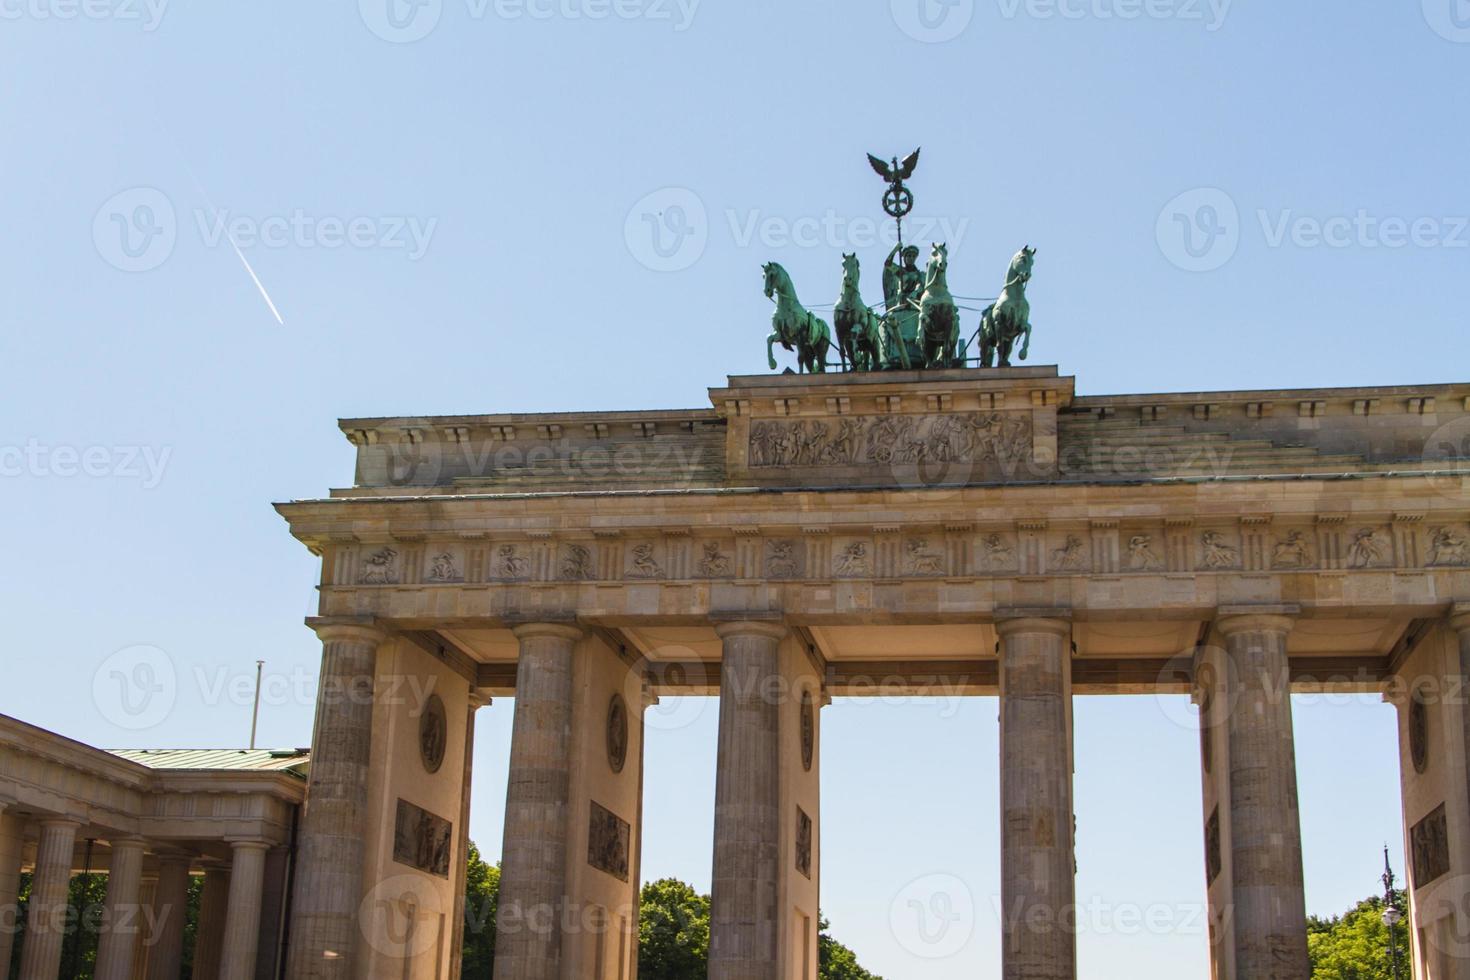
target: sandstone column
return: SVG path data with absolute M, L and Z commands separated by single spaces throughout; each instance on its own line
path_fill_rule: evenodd
M 60 973 L 68 894 L 78 822 L 65 819 L 42 819 L 19 972 L 20 980 L 57 980 Z
M 1453 608 L 1450 619 L 1450 625 L 1457 633 L 1459 646 L 1458 679 L 1461 684 L 1470 683 L 1470 602 L 1456 603 Z M 1467 784 L 1470 784 L 1470 706 L 1462 706 L 1461 711 L 1464 744 L 1467 753 L 1465 758 Z
M 1075 858 L 1073 836 L 1071 710 L 1071 623 L 1053 614 L 1004 619 L 996 624 L 1000 642 L 1000 753 L 1001 757 L 1003 977 L 1007 980 L 1076 980 Z
M 299 834 L 287 974 L 295 980 L 353 977 L 359 932 L 358 913 L 363 894 L 364 840 L 367 829 L 367 772 L 370 754 L 376 653 L 385 635 L 372 626 L 321 623 L 315 627 L 324 647 L 309 779 Z
M 194 975 L 204 978 L 215 978 L 219 976 L 225 923 L 229 900 L 231 873 L 227 866 L 206 864 L 200 900 L 200 907 L 196 931 L 193 964 Z
M 184 934 L 186 922 L 191 860 L 187 855 L 160 855 L 149 941 L 151 945 L 148 956 L 148 980 L 177 980 L 181 972 Z
M 721 676 L 710 931 L 709 980 L 778 980 L 778 883 L 780 871 L 779 752 L 780 697 L 776 685 L 780 677 L 778 646 L 787 629 L 773 622 L 744 621 L 719 624 L 716 629 L 723 642 Z
M 1225 723 L 1236 977 L 1243 980 L 1309 980 L 1302 858 L 1290 695 L 1290 678 L 1286 646 L 1293 619 L 1281 612 L 1223 608 L 1216 626 L 1225 640 L 1229 701 Z
M 270 846 L 267 841 L 256 839 L 231 839 L 232 856 L 226 914 L 224 920 L 220 966 L 218 973 L 219 980 L 253 980 L 255 973 L 266 854 Z
M 132 980 L 147 980 L 149 955 L 156 938 L 151 929 L 151 916 L 156 906 L 157 874 L 145 872 L 141 877 L 138 901 L 138 931 L 133 947 L 132 961 L 127 976 Z
M 110 841 L 110 860 L 105 905 L 105 930 L 99 939 L 94 980 L 129 980 L 133 965 L 133 957 L 143 923 L 139 901 L 139 894 L 145 841 L 135 838 L 121 838 Z
M 498 980 L 558 980 L 560 974 L 563 912 L 566 902 L 567 839 L 569 835 L 568 799 L 570 790 L 573 650 L 583 631 L 569 624 L 543 623 L 517 626 L 514 631 L 520 643 L 506 803 L 494 973 Z
M 459 980 L 462 974 L 463 964 L 464 932 L 466 924 L 465 893 L 468 869 L 469 847 L 469 827 L 476 711 L 489 704 L 491 699 L 471 688 L 466 715 L 464 756 L 462 779 L 462 794 L 458 832 L 459 855 L 455 870 L 454 901 L 449 966 L 450 980 Z M 481 923 L 483 909 L 474 911 L 476 923 Z
M 18 893 L 23 844 L 23 820 L 9 808 L 14 805 L 0 803 L 0 976 L 8 977 L 15 932 L 18 925 Z

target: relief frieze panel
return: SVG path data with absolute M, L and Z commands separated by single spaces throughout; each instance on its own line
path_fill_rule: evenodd
M 965 524 L 945 527 L 884 525 L 863 533 L 811 526 L 776 535 L 753 528 L 730 537 L 706 537 L 681 531 L 653 537 L 552 540 L 397 541 L 349 546 L 331 556 L 329 579 L 336 585 L 436 587 L 481 583 L 624 583 L 714 580 L 879 580 L 961 577 L 1112 574 L 1141 575 L 1188 572 L 1291 574 L 1338 570 L 1372 572 L 1400 569 L 1450 570 L 1470 568 L 1470 524 L 1429 522 L 1411 529 L 1375 525 L 1250 527 L 1138 525 L 1070 528 L 1023 521 L 1004 527 Z M 1413 537 L 1406 546 L 1395 535 Z
M 823 467 L 867 464 L 960 463 L 1021 463 L 1032 458 L 1033 430 L 1030 413 L 979 412 L 958 414 L 852 416 L 826 419 L 759 420 L 751 423 L 748 458 L 751 469 L 782 467 Z

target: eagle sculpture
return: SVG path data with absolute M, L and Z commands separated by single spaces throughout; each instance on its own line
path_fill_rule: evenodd
M 895 156 L 891 165 L 881 159 L 869 153 L 868 159 L 874 171 L 886 181 L 890 183 L 900 183 L 914 174 L 921 150 L 917 149 L 900 163 Z

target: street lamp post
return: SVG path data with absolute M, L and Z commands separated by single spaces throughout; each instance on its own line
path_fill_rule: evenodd
M 1399 980 L 1400 974 L 1397 955 L 1397 945 L 1395 937 L 1395 927 L 1402 917 L 1400 910 L 1394 904 L 1394 889 L 1395 877 L 1389 861 L 1388 846 L 1384 846 L 1384 865 L 1385 869 L 1382 879 L 1385 889 L 1382 919 L 1388 930 L 1388 937 L 1392 980 Z

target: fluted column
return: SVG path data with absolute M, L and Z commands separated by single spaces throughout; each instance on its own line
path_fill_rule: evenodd
M 1456 603 L 1453 608 L 1450 619 L 1450 627 L 1457 632 L 1459 649 L 1458 672 L 1457 680 L 1461 684 L 1470 683 L 1470 602 Z M 1470 785 L 1470 708 L 1462 707 L 1461 714 L 1463 737 L 1465 747 L 1466 785 Z
M 359 939 L 358 908 L 363 896 L 364 840 L 367 829 L 367 786 L 372 734 L 372 705 L 377 650 L 385 638 L 381 630 L 361 625 L 321 624 L 314 627 L 324 646 L 309 780 L 300 826 L 287 973 L 293 980 L 340 979 L 355 976 L 356 949 Z
M 460 980 L 463 964 L 464 933 L 466 924 L 465 899 L 469 853 L 469 828 L 476 713 L 478 709 L 489 704 L 492 700 L 472 688 L 469 694 L 466 716 L 464 752 L 458 841 L 460 851 L 455 869 L 454 898 L 454 910 L 452 924 L 449 971 L 451 980 Z M 476 922 L 482 922 L 481 909 L 475 911 Z
M 787 628 L 772 622 L 743 621 L 718 624 L 716 630 L 723 643 L 721 672 L 710 931 L 709 980 L 778 980 L 778 886 L 780 870 L 780 768 L 779 737 L 780 699 L 776 695 L 779 676 L 779 644 Z
M 147 980 L 177 980 L 181 973 L 190 875 L 190 858 L 184 855 L 166 854 L 159 857 L 159 867 L 149 939 L 150 947 L 147 964 Z
M 1309 980 L 1311 972 L 1307 948 L 1302 856 L 1286 639 L 1294 621 L 1286 614 L 1222 609 L 1216 626 L 1225 640 L 1229 700 L 1226 730 L 1236 976 L 1241 980 Z
M 138 901 L 139 912 L 138 919 L 138 933 L 133 947 L 131 964 L 127 976 L 132 980 L 146 980 L 150 953 L 155 937 L 150 927 L 150 918 L 156 906 L 157 874 L 143 873 L 140 882 Z
M 570 789 L 573 653 L 583 631 L 569 624 L 521 624 L 514 631 L 520 643 L 507 790 L 494 974 L 497 980 L 559 980 L 561 959 L 562 919 L 566 898 L 567 841 L 570 829 L 567 809 Z
M 132 971 L 134 952 L 143 924 L 143 917 L 140 913 L 139 893 L 145 841 L 135 838 L 121 838 L 110 841 L 110 859 L 105 904 L 104 930 L 99 940 L 94 977 L 98 980 L 129 980 Z
M 18 894 L 23 845 L 23 822 L 8 804 L 0 803 L 0 976 L 8 977 L 15 933 L 18 926 Z
M 1073 837 L 1070 621 L 1062 616 L 1011 617 L 996 624 L 1000 640 L 1000 736 L 1002 864 L 1003 977 L 1007 980 L 1076 980 L 1075 854 Z
M 42 819 L 23 944 L 19 976 L 21 980 L 57 980 L 60 971 L 62 948 L 65 934 L 67 901 L 78 822 L 70 819 Z
M 231 876 L 229 866 L 206 864 L 200 899 L 200 907 L 196 931 L 193 964 L 193 974 L 203 978 L 218 978 L 220 969 L 226 914 L 228 906 Z
M 270 846 L 267 841 L 256 839 L 231 839 L 232 852 L 227 901 L 222 931 L 219 980 L 253 980 L 255 973 L 264 874 L 265 858 Z

